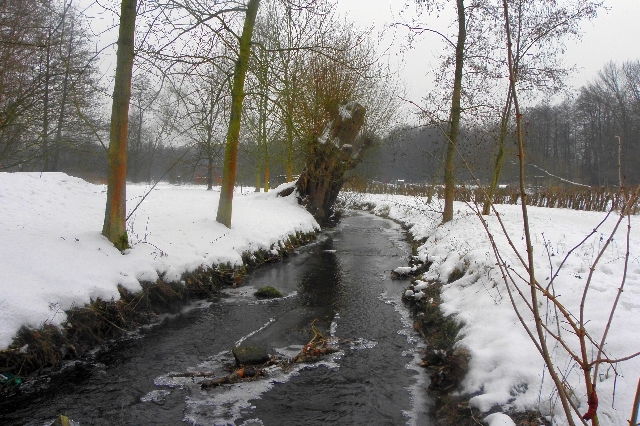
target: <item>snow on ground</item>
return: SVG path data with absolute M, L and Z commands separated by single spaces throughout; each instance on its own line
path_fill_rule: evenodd
M 158 185 L 142 203 L 129 220 L 129 235 L 132 248 L 123 255 L 101 235 L 106 199 L 106 186 L 92 184 L 62 173 L 0 173 L 0 349 L 7 348 L 18 329 L 23 325 L 37 327 L 47 324 L 60 325 L 65 319 L 64 310 L 85 305 L 98 298 L 105 300 L 119 299 L 118 284 L 133 292 L 141 289 L 140 282 L 155 281 L 161 273 L 169 281 L 179 280 L 183 273 L 201 266 L 224 263 L 241 264 L 242 252 L 264 249 L 298 231 L 309 232 L 319 228 L 312 216 L 296 204 L 294 197 L 276 197 L 276 192 L 239 194 L 234 195 L 232 228 L 228 229 L 215 221 L 219 191 L 207 191 L 201 186 Z M 144 185 L 127 185 L 127 207 L 130 212 L 150 187 Z
M 425 198 L 402 196 L 343 193 L 340 199 L 348 206 L 374 206 L 375 212 L 407 224 L 416 239 L 428 238 L 419 249 L 419 256 L 434 262 L 423 280 L 446 280 L 455 267 L 466 272 L 462 278 L 443 287 L 441 308 L 463 324 L 457 345 L 470 351 L 472 357 L 469 371 L 463 383 L 463 392 L 475 395 L 470 403 L 485 412 L 497 405 L 518 409 L 537 409 L 544 413 L 556 413 L 555 424 L 564 425 L 566 421 L 541 357 L 516 316 L 486 233 L 480 221 L 471 208 L 463 203 L 454 203 L 455 219 L 440 227 L 442 205 L 437 202 L 427 206 Z M 604 218 L 606 214 L 562 209 L 530 208 L 529 213 L 534 250 L 534 266 L 538 281 L 544 283 L 561 268 L 553 284 L 558 298 L 574 315 L 578 316 L 580 302 L 591 265 L 608 237 L 618 216 L 614 213 L 598 231 L 581 246 L 570 254 L 562 267 L 560 265 L 571 249 L 583 240 Z M 640 351 L 640 217 L 631 217 L 629 265 L 624 290 L 614 317 L 605 348 L 610 358 L 621 358 Z M 623 277 L 626 246 L 626 222 L 623 222 L 610 245 L 605 251 L 595 270 L 586 301 L 585 310 L 586 330 L 599 342 Z M 600 403 L 598 411 L 601 425 L 628 425 L 634 396 L 640 373 L 640 357 L 611 366 L 600 366 L 597 388 Z M 558 370 L 563 373 L 582 414 L 587 411 L 586 396 L 582 372 L 562 348 L 551 342 L 550 347 Z M 520 206 L 498 205 L 497 209 L 514 244 L 525 259 L 526 255 Z M 500 229 L 496 216 L 492 214 L 486 221 L 502 256 L 515 271 L 525 277 L 525 272 Z M 577 340 L 561 317 L 557 323 L 552 309 L 546 319 L 552 330 L 558 329 L 574 351 L 577 347 Z M 491 425 L 513 424 L 505 415 L 486 418 Z M 520 299 L 516 304 L 534 333 L 533 321 Z M 547 305 L 543 299 L 541 309 L 546 313 Z M 522 290 L 528 294 L 528 288 L 520 282 Z
M 242 252 L 267 248 L 297 231 L 308 232 L 318 228 L 314 219 L 291 198 L 277 198 L 275 192 L 235 195 L 231 230 L 215 222 L 219 192 L 200 187 L 159 184 L 137 209 L 129 222 L 132 248 L 122 255 L 101 234 L 107 188 L 59 173 L 0 173 L 0 349 L 6 348 L 21 325 L 36 327 L 46 324 L 61 324 L 65 318 L 64 310 L 98 299 L 118 299 L 117 284 L 133 291 L 140 290 L 140 281 L 153 281 L 162 273 L 169 280 L 178 280 L 183 273 L 203 265 L 225 263 L 240 264 Z M 349 205 L 373 204 L 377 213 L 408 224 L 415 239 L 427 238 L 418 255 L 434 263 L 424 279 L 445 281 L 455 268 L 465 271 L 464 277 L 444 287 L 442 309 L 464 324 L 458 344 L 472 354 L 470 369 L 463 384 L 465 392 L 475 394 L 470 403 L 486 412 L 496 405 L 558 414 L 557 425 L 565 424 L 550 380 L 539 355 L 514 313 L 486 234 L 474 212 L 463 203 L 455 203 L 455 220 L 439 227 L 441 206 L 418 197 L 344 194 L 340 198 Z M 554 275 L 569 252 L 604 218 L 604 214 L 560 209 L 530 208 L 536 274 L 540 282 L 548 282 L 552 268 Z M 629 261 L 624 292 L 613 320 L 605 351 L 614 359 L 640 351 L 640 217 L 633 217 Z M 599 339 L 622 278 L 626 243 L 624 223 L 596 268 L 586 302 L 587 328 L 592 337 Z M 600 403 L 599 412 L 602 425 L 627 425 L 640 368 L 639 357 L 610 367 L 602 366 L 597 386 Z M 554 289 L 565 306 L 576 315 L 590 266 L 612 229 L 613 216 L 586 243 L 571 253 L 555 279 Z M 551 345 L 556 365 L 565 377 L 581 410 L 586 411 L 586 399 L 581 372 L 561 348 Z M 520 207 L 503 205 L 497 206 L 509 234 L 520 252 L 525 253 Z M 525 273 L 492 215 L 487 222 L 502 257 L 519 274 Z M 128 207 L 130 211 L 149 188 L 143 185 L 128 185 Z M 547 322 L 560 330 L 573 349 L 576 343 L 563 321 L 557 323 L 551 310 Z M 490 425 L 512 425 L 504 414 L 486 418 Z M 528 325 L 533 322 L 523 309 Z

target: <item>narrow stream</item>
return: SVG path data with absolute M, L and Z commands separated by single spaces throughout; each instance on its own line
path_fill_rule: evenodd
M 267 266 L 252 272 L 239 288 L 225 290 L 220 301 L 204 304 L 145 331 L 137 338 L 121 342 L 87 362 L 73 362 L 63 373 L 55 375 L 40 384 L 42 389 L 0 402 L 0 423 L 8 425 L 48 425 L 58 414 L 64 414 L 79 425 L 335 425 L 427 425 L 426 376 L 418 366 L 421 343 L 411 326 L 410 314 L 401 303 L 400 294 L 407 281 L 391 281 L 390 269 L 405 265 L 410 250 L 397 224 L 365 213 L 351 212 L 333 229 L 323 232 L 317 241 L 281 263 Z M 176 377 L 176 373 L 203 371 L 227 375 L 226 367 L 234 361 L 229 349 L 241 343 L 266 347 L 270 353 L 286 357 L 294 355 L 311 339 L 312 323 L 341 350 L 313 364 L 296 364 L 288 370 L 273 366 L 265 379 L 206 390 L 200 388 L 201 378 Z M 252 292 L 265 285 L 274 286 L 287 296 L 281 299 L 260 302 Z

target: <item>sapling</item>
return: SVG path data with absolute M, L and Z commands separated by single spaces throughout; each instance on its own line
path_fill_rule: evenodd
M 516 73 L 514 69 L 508 3 L 503 0 L 503 5 L 511 90 L 515 112 L 520 174 L 519 178 L 524 234 L 527 254 L 526 259 L 520 254 L 508 235 L 497 213 L 498 220 L 511 246 L 527 273 L 526 277 L 520 275 L 512 268 L 507 265 L 498 249 L 485 221 L 481 220 L 488 234 L 513 306 L 520 321 L 541 354 L 555 386 L 567 420 L 570 425 L 576 425 L 573 413 L 579 414 L 581 423 L 591 420 L 592 425 L 599 425 L 597 413 L 598 399 L 596 389 L 597 366 L 601 363 L 614 363 L 629 359 L 640 354 L 638 353 L 617 359 L 612 359 L 608 356 L 602 357 L 603 349 L 616 307 L 625 282 L 628 263 L 630 224 L 629 212 L 632 205 L 637 201 L 638 191 L 632 192 L 625 200 L 613 229 L 599 250 L 589 269 L 589 274 L 584 285 L 579 312 L 577 317 L 565 306 L 559 300 L 552 285 L 568 256 L 576 249 L 584 244 L 588 237 L 570 251 L 558 268 L 547 286 L 543 286 L 537 281 L 534 266 L 533 247 L 529 223 L 524 174 L 525 157 L 521 116 L 516 87 Z M 594 272 L 607 248 L 611 243 L 621 223 L 626 217 L 628 222 L 627 237 L 627 251 L 622 282 L 610 313 L 608 322 L 600 342 L 596 342 L 585 328 L 587 322 L 585 304 Z M 583 372 L 589 410 L 581 416 L 565 385 L 565 380 L 557 370 L 549 349 L 548 336 L 562 347 L 573 360 L 579 365 Z M 579 344 L 579 353 L 572 349 L 565 337 L 550 329 L 542 317 L 539 300 L 540 296 L 551 302 L 565 323 L 569 325 L 571 334 L 576 336 Z M 524 301 L 535 321 L 535 333 L 527 324 L 515 301 L 514 292 Z M 528 297 L 517 285 L 514 275 L 526 283 L 530 290 Z M 591 347 L 596 347 L 598 352 L 595 359 L 590 358 L 588 352 Z M 604 219 L 598 226 L 604 224 Z

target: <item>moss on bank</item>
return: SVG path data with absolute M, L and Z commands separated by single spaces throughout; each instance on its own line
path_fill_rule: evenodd
M 277 289 L 271 286 L 266 286 L 258 289 L 254 294 L 256 297 L 261 298 L 279 298 L 283 296 Z
M 99 345 L 111 340 L 124 337 L 141 326 L 155 322 L 159 314 L 179 312 L 185 305 L 196 300 L 209 299 L 217 295 L 222 287 L 239 284 L 249 270 L 257 268 L 266 263 L 278 261 L 292 253 L 294 249 L 315 239 L 316 232 L 306 233 L 298 232 L 268 249 L 243 254 L 243 264 L 236 267 L 226 264 L 202 267 L 184 274 L 178 282 L 165 281 L 162 277 L 155 282 L 142 283 L 142 292 L 132 293 L 119 286 L 120 299 L 108 301 L 99 299 L 84 307 L 76 307 L 66 311 L 67 319 L 60 328 L 47 324 L 37 329 L 22 327 L 8 349 L 0 351 L 0 373 L 24 377 L 36 376 L 58 370 L 64 361 L 80 358 Z M 0 396 L 11 394 L 16 386 L 0 384 Z

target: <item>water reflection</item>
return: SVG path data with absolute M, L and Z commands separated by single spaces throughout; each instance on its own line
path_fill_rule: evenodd
M 315 307 L 323 307 L 335 313 L 341 309 L 344 299 L 344 294 L 345 290 L 342 281 L 342 275 L 339 262 L 334 247 L 333 238 L 329 237 L 318 246 L 319 253 L 311 258 L 308 266 L 301 277 L 299 285 L 299 294 L 302 306 Z

